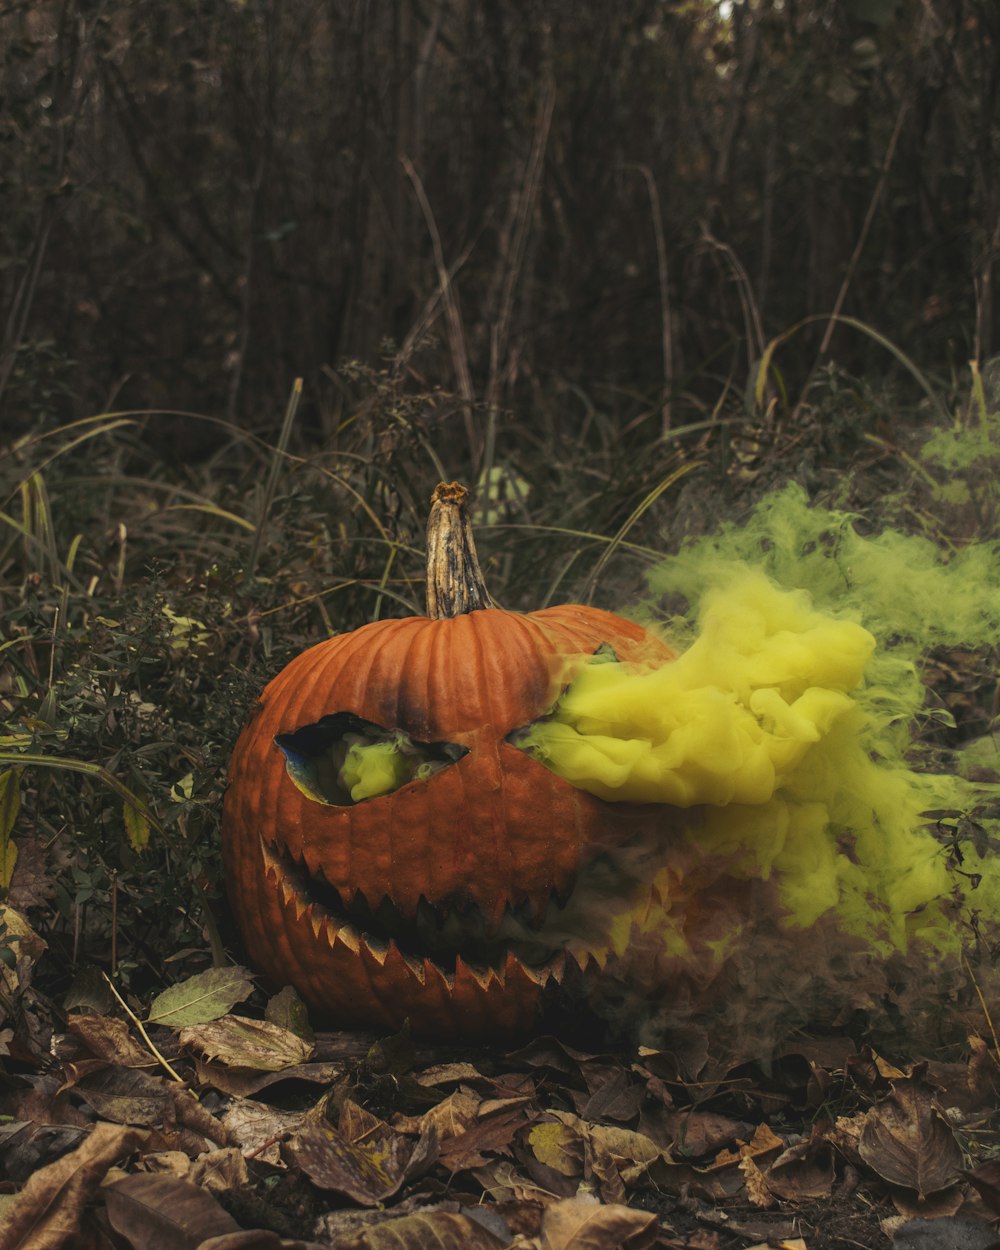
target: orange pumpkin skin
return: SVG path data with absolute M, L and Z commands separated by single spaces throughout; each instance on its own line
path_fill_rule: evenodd
M 603 850 L 639 835 L 656 816 L 653 808 L 604 802 L 572 786 L 506 738 L 550 711 L 576 664 L 606 644 L 623 660 L 669 660 L 674 654 L 640 626 L 598 609 L 569 604 L 522 615 L 487 606 L 470 610 L 467 601 L 454 615 L 380 621 L 320 643 L 296 658 L 270 682 L 233 752 L 223 814 L 223 850 L 228 889 L 251 963 L 276 987 L 291 983 L 317 1015 L 336 1023 L 398 1029 L 407 1018 L 417 1035 L 481 1037 L 528 1031 L 547 983 L 561 979 L 565 956 L 557 949 L 542 967 L 530 967 L 511 951 L 495 946 L 484 966 L 423 951 L 414 934 L 368 931 L 346 912 L 359 894 L 373 914 L 386 899 L 405 925 L 421 905 L 451 916 L 473 913 L 491 935 L 509 910 L 524 905 L 539 924 L 555 895 L 568 896 L 579 871 Z M 311 798 L 291 779 L 276 738 L 343 712 L 423 743 L 449 743 L 466 753 L 427 778 L 345 807 Z M 463 506 L 465 490 L 457 485 L 436 491 L 466 527 L 468 554 L 438 547 L 449 570 L 437 580 L 449 593 L 480 576 Z M 438 534 L 433 510 L 428 552 Z

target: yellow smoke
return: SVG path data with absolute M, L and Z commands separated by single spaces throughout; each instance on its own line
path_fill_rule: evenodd
M 340 773 L 341 784 L 355 803 L 367 798 L 376 797 L 393 791 L 410 779 L 412 772 L 405 757 L 401 754 L 398 742 L 394 739 L 383 741 L 369 742 L 359 737 L 350 742 Z
M 535 726 L 526 742 L 557 774 L 608 801 L 660 802 L 679 806 L 765 803 L 792 778 L 806 756 L 854 707 L 849 694 L 860 682 L 876 640 L 854 621 L 830 619 L 813 609 L 806 594 L 779 591 L 760 571 L 746 570 L 729 586 L 706 596 L 700 637 L 675 663 L 650 671 L 618 663 L 597 663 L 586 666 L 560 702 L 555 718 Z
M 916 935 L 936 949 L 956 941 L 947 906 L 956 884 L 941 844 L 926 830 L 922 811 L 956 804 L 959 784 L 954 778 L 918 773 L 893 751 L 873 709 L 879 698 L 869 671 L 877 639 L 853 618 L 817 609 L 806 591 L 780 589 L 763 571 L 743 565 L 703 596 L 696 640 L 675 662 L 653 670 L 616 662 L 594 662 L 579 673 L 549 718 L 535 725 L 520 743 L 560 776 L 606 800 L 660 803 L 689 812 L 680 822 L 683 853 L 669 843 L 648 897 L 611 921 L 611 945 L 622 955 L 639 934 L 652 935 L 672 954 L 683 955 L 691 941 L 687 907 L 697 887 L 724 899 L 726 882 L 773 882 L 782 925 L 802 930 L 830 913 L 843 933 L 860 937 L 881 953 L 906 949 Z M 716 925 L 710 937 L 721 959 L 734 933 Z

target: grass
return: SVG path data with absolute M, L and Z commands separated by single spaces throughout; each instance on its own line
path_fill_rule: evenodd
M 943 409 L 999 454 L 996 424 L 981 377 L 952 392 L 920 374 L 916 398 L 905 405 L 889 388 L 824 370 L 794 407 L 768 386 L 781 349 L 776 340 L 740 396 L 726 383 L 716 412 L 681 423 L 682 402 L 674 401 L 675 428 L 663 436 L 658 405 L 625 429 L 591 398 L 562 395 L 522 417 L 473 410 L 454 396 L 411 389 L 391 371 L 350 364 L 341 376 L 347 417 L 325 444 L 297 415 L 301 384 L 293 386 L 286 410 L 250 433 L 212 417 L 168 412 L 108 413 L 35 433 L 0 451 L 0 696 L 6 724 L 0 739 L 0 773 L 8 805 L 21 796 L 15 822 L 0 818 L 0 887 L 9 887 L 48 946 L 48 988 L 56 996 L 88 966 L 113 966 L 125 991 L 142 996 L 239 948 L 222 897 L 218 830 L 227 759 L 245 716 L 264 682 L 307 645 L 375 618 L 423 611 L 423 527 L 431 491 L 442 475 L 481 484 L 478 539 L 488 584 L 497 601 L 516 610 L 576 599 L 620 609 L 644 594 L 643 569 L 686 538 L 740 513 L 765 491 L 794 475 L 816 494 L 952 544 L 992 534 L 996 521 L 994 465 L 981 456 L 962 462 L 939 433 L 921 458 L 928 426 Z M 192 421 L 213 430 L 213 451 L 187 461 L 177 440 Z

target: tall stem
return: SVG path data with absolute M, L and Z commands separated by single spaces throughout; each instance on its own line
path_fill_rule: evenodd
M 427 532 L 426 615 L 434 620 L 452 617 L 493 606 L 479 563 L 467 505 L 469 492 L 460 482 L 439 483 L 433 494 Z

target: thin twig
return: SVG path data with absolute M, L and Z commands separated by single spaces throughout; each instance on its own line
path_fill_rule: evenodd
M 472 459 L 475 463 L 479 458 L 478 438 L 473 418 L 474 393 L 458 295 L 445 261 L 441 237 L 421 179 L 410 159 L 404 155 L 400 159 L 417 197 L 431 241 L 441 294 L 446 308 L 449 342 L 460 396 L 464 402 L 464 420 Z
M 651 170 L 646 164 L 631 165 L 645 180 L 650 203 L 651 215 L 657 255 L 659 289 L 661 309 L 661 339 L 663 370 L 663 395 L 661 409 L 661 435 L 669 434 L 672 424 L 673 354 L 673 343 L 671 327 L 671 309 L 669 291 L 669 274 L 662 220 L 661 202 L 656 182 Z
M 834 306 L 827 323 L 817 356 L 810 370 L 791 417 L 793 427 L 809 392 L 814 377 L 829 349 L 835 327 L 840 319 L 843 306 L 870 231 L 877 208 L 881 200 L 895 155 L 896 149 L 910 101 L 908 97 L 904 97 L 898 112 L 892 133 L 888 142 L 881 168 L 856 244 L 848 263 Z
M 987 1004 L 967 957 L 963 953 L 963 961 L 978 998 L 992 1037 L 995 1061 L 1000 1063 L 1000 1043 Z
M 186 1084 L 152 1041 L 142 1023 L 119 993 L 110 977 L 102 971 L 102 975 L 107 982 L 112 992 L 130 1019 L 136 1026 L 150 1051 L 163 1068 L 168 1072 L 172 1079 L 181 1084 Z

